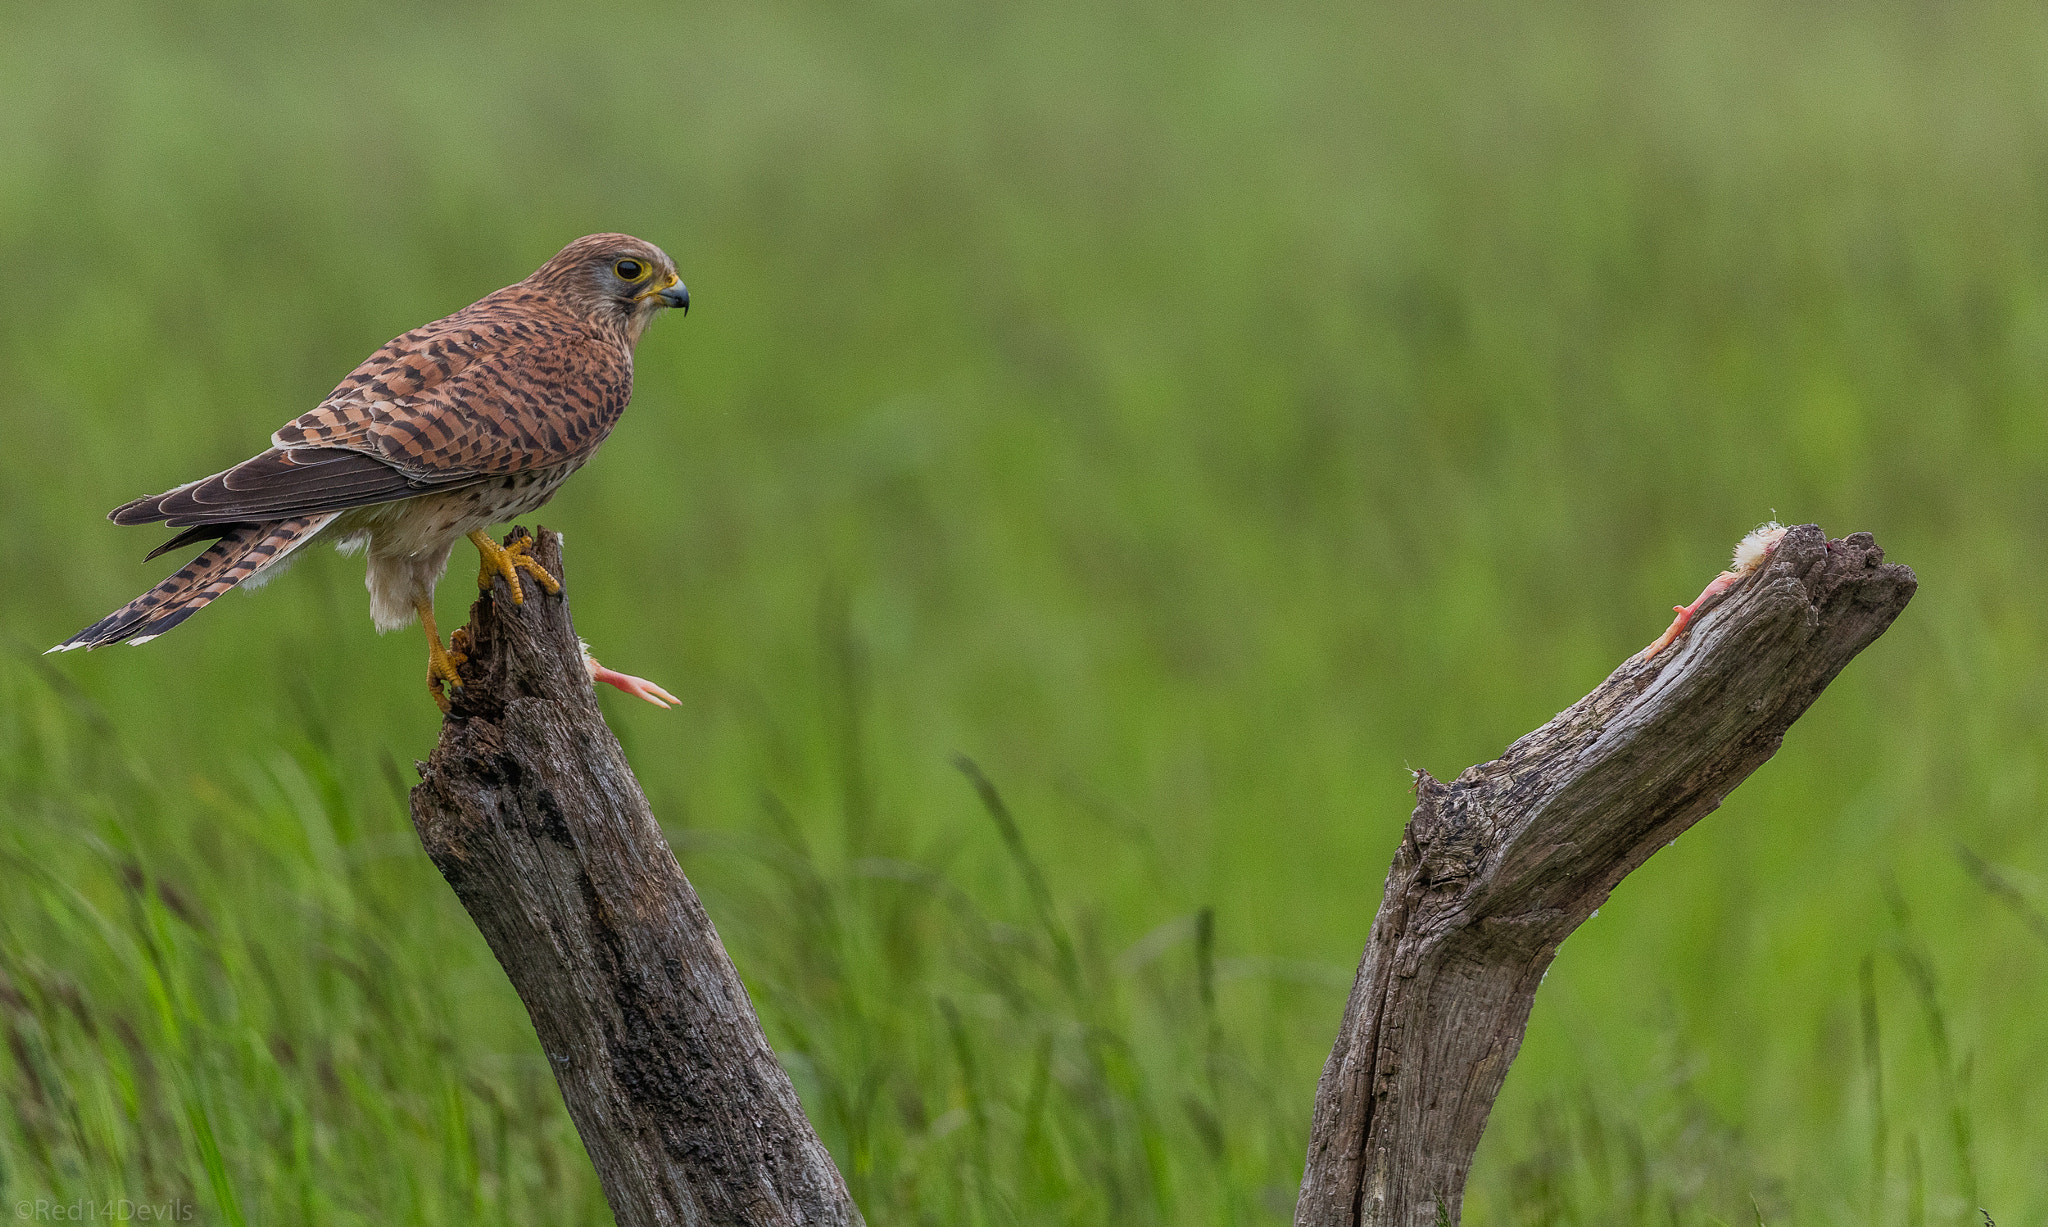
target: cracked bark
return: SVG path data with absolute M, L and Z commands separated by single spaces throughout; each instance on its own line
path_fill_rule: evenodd
M 529 581 L 518 607 L 501 577 L 473 609 L 462 685 L 412 798 L 412 816 L 424 847 L 479 927 L 525 1004 L 617 1221 L 623 1227 L 742 1224 L 854 1225 L 863 1222 L 837 1169 L 807 1120 L 717 934 L 669 848 L 624 755 L 599 712 L 563 595 L 550 597 Z M 561 537 L 543 529 L 534 556 L 561 578 Z
M 1651 661 L 1631 658 L 1584 700 L 1447 786 L 1418 772 L 1416 807 L 1395 857 L 1341 1026 L 1315 1097 L 1311 1144 L 1296 1216 L 1297 1227 L 1455 1224 L 1478 1138 L 1521 1039 L 1538 984 L 1556 949 L 1629 872 L 1707 813 L 1777 750 L 1785 732 L 1853 656 L 1890 626 L 1917 586 L 1910 569 L 1885 562 L 1868 533 L 1833 542 L 1811 525 L 1792 530 L 1765 564 L 1704 611 L 1688 633 Z M 516 608 L 501 578 L 473 612 L 463 686 L 412 798 L 414 822 L 426 849 L 484 934 L 526 1005 L 619 1224 L 861 1224 L 861 1218 L 767 1043 L 748 997 L 596 706 L 564 599 L 529 590 Z M 542 532 L 535 557 L 561 576 L 560 537 Z
M 1779 748 L 1786 731 L 1853 656 L 1883 633 L 1914 593 L 1917 581 L 1908 567 L 1888 563 L 1867 532 L 1832 542 L 1810 524 L 1791 530 L 1761 567 L 1711 605 L 1684 635 L 1653 659 L 1631 658 L 1590 694 L 1486 764 L 1470 768 L 1448 785 L 1417 772 L 1417 803 L 1394 858 L 1340 1029 L 1315 1095 L 1310 1145 L 1295 1221 L 1298 1227 L 1432 1227 L 1459 1222 L 1465 1180 L 1490 1110 L 1521 1041 L 1539 983 L 1558 947 L 1626 875 L 1708 813 Z

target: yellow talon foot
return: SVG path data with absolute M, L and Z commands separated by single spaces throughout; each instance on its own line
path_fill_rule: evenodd
M 430 644 L 428 684 L 430 694 L 445 715 L 450 709 L 450 702 L 447 694 L 443 691 L 443 682 L 450 689 L 460 688 L 463 684 L 457 667 L 468 659 L 464 654 L 447 652 L 437 644 Z
M 500 576 L 506 578 L 514 605 L 523 604 L 523 592 L 517 573 L 522 570 L 528 572 L 550 595 L 561 592 L 560 582 L 529 555 L 534 538 L 521 538 L 509 547 L 500 546 L 479 530 L 466 534 L 479 551 L 481 565 L 478 579 L 479 589 L 488 589 L 494 579 Z
M 450 701 L 443 689 L 444 682 L 449 689 L 460 688 L 463 684 L 457 667 L 469 659 L 460 649 L 467 645 L 464 631 L 458 630 L 453 641 L 458 650 L 453 652 L 443 648 L 430 606 L 421 603 L 415 607 L 429 641 L 429 665 L 427 683 L 430 695 L 444 715 L 450 711 Z

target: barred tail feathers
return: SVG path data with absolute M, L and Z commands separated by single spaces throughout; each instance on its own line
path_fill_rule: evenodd
M 219 526 L 218 541 L 148 592 L 49 651 L 95 648 L 127 640 L 139 645 L 172 628 L 232 588 L 271 569 L 331 521 L 336 512 L 277 521 Z

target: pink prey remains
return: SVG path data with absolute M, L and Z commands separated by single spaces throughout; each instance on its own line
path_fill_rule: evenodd
M 1773 521 L 1764 524 L 1744 537 L 1735 547 L 1731 568 L 1717 576 L 1690 605 L 1673 607 L 1676 617 L 1662 635 L 1639 654 L 1640 659 L 1649 660 L 1680 636 L 1706 604 L 1752 573 L 1763 563 L 1789 530 Z
M 681 701 L 654 682 L 639 677 L 621 673 L 603 666 L 590 653 L 588 645 L 578 640 L 584 666 L 593 684 L 600 682 L 614 686 L 624 692 L 666 709 Z

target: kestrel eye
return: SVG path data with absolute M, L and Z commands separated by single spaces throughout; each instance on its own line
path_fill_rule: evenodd
M 634 282 L 643 278 L 647 272 L 647 266 L 638 260 L 630 259 L 623 259 L 614 264 L 614 271 L 623 281 Z

